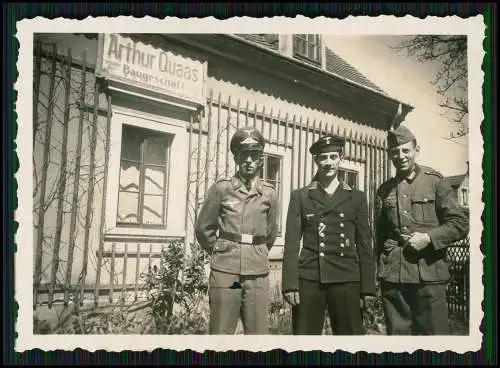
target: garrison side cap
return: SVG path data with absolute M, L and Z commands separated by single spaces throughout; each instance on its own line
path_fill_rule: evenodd
M 263 136 L 260 131 L 255 128 L 251 127 L 244 127 L 237 130 L 233 136 L 230 145 L 230 149 L 233 154 L 240 151 L 250 150 L 257 151 L 263 151 L 265 144 L 265 140 Z
M 389 147 L 396 147 L 403 144 L 410 142 L 415 139 L 415 137 L 411 131 L 405 126 L 401 125 L 395 129 L 393 129 L 388 132 L 387 139 L 387 143 Z
M 311 154 L 315 155 L 327 152 L 340 152 L 344 150 L 345 144 L 345 138 L 335 135 L 330 134 L 322 137 L 314 143 L 311 146 L 309 150 Z

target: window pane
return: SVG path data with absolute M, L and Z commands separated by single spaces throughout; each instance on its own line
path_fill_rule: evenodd
M 122 139 L 121 154 L 121 158 L 136 161 L 141 161 L 141 145 L 143 141 L 143 137 L 138 129 L 123 124 L 122 131 Z
M 166 156 L 167 142 L 164 137 L 149 137 L 145 145 L 144 156 L 144 164 L 151 164 L 164 165 L 166 160 Z
M 125 161 L 121 160 L 120 177 L 119 191 L 125 191 L 138 192 L 140 187 L 140 167 L 138 163 Z
M 161 225 L 163 222 L 163 203 L 164 197 L 162 196 L 144 195 L 143 216 L 143 224 L 148 225 Z
M 157 166 L 146 166 L 144 170 L 145 179 L 144 184 L 144 194 L 163 195 L 165 192 L 165 168 Z
M 118 206 L 117 219 L 118 222 L 131 223 L 138 223 L 138 206 L 139 194 L 137 193 L 119 192 Z
M 277 157 L 268 156 L 267 159 L 266 176 L 266 180 L 269 181 L 279 181 L 280 167 L 280 159 L 276 158 Z

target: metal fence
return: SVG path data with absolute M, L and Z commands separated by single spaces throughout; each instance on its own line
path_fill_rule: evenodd
M 72 56 L 71 50 L 58 50 L 56 46 L 36 44 L 34 50 L 34 114 L 33 118 L 34 150 L 34 220 L 35 239 L 34 302 L 36 306 L 40 294 L 48 295 L 47 305 L 51 306 L 58 293 L 66 305 L 75 293 L 92 295 L 96 304 L 104 291 L 110 299 L 117 290 L 132 290 L 137 295 L 140 270 L 150 267 L 158 252 L 153 254 L 153 247 L 161 248 L 166 244 L 150 244 L 126 243 L 121 248 L 114 242 L 109 243 L 109 252 L 104 246 L 106 200 L 105 191 L 108 174 L 108 165 L 112 111 L 111 96 L 107 94 L 105 85 L 95 76 L 93 67 L 86 62 L 86 54 Z M 251 125 L 260 128 L 267 138 L 267 143 L 291 152 L 290 191 L 305 184 L 314 174 L 314 166 L 308 152 L 308 145 L 322 134 L 334 132 L 346 137 L 346 160 L 361 165 L 364 177 L 362 190 L 368 193 L 370 208 L 374 201 L 375 189 L 390 176 L 390 168 L 385 141 L 372 135 L 337 125 L 333 116 L 329 121 L 277 111 L 241 100 L 238 96 L 221 97 L 221 93 L 210 89 L 204 116 L 194 114 L 186 128 L 189 139 L 190 158 L 186 183 L 188 190 L 186 222 L 193 226 L 210 184 L 221 176 L 229 174 L 233 164 L 229 154 L 229 141 L 232 131 L 240 126 Z M 449 290 L 450 311 L 468 315 L 468 243 L 463 242 L 450 248 L 452 280 Z
M 449 314 L 459 318 L 465 321 L 469 321 L 469 298 L 470 262 L 469 255 L 470 247 L 469 238 L 465 238 L 455 243 L 448 248 L 448 255 L 450 278 L 447 291 L 447 298 Z

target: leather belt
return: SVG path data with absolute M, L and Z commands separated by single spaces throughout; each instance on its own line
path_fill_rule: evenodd
M 258 236 L 247 234 L 237 234 L 220 231 L 219 234 L 219 238 L 223 239 L 242 243 L 247 244 L 252 244 L 254 245 L 266 243 L 268 237 L 264 236 Z

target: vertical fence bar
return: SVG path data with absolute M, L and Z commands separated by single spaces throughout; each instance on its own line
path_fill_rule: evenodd
M 280 131 L 281 127 L 281 110 L 278 110 L 276 121 L 277 130 L 276 145 L 278 148 L 280 145 L 280 141 L 281 135 Z
M 287 112 L 285 115 L 284 136 L 284 143 L 285 151 L 288 145 L 288 138 L 289 120 L 289 115 Z
M 296 115 L 294 114 L 293 118 L 292 137 L 292 141 L 291 148 L 292 146 L 291 163 L 291 169 L 292 167 L 291 174 L 291 188 L 292 190 L 296 188 L 295 183 L 294 173 L 296 172 L 295 167 L 295 146 L 296 126 Z
M 263 135 L 264 134 L 265 126 L 265 116 L 266 110 L 265 106 L 263 106 L 262 111 L 261 120 L 261 124 L 260 131 Z
M 299 129 L 298 136 L 299 144 L 298 155 L 298 159 L 297 178 L 297 188 L 301 187 L 301 172 L 302 166 L 301 168 L 302 154 L 302 115 L 299 120 L 299 124 L 298 129 Z
M 219 170 L 220 150 L 220 143 L 221 135 L 220 137 L 221 115 L 222 104 L 221 99 L 221 93 L 220 91 L 218 97 L 217 118 L 217 122 L 216 143 L 216 166 L 215 179 L 216 181 L 219 177 Z M 229 127 L 226 128 L 229 129 Z M 208 168 L 207 171 L 208 173 Z
M 212 135 L 212 120 L 213 116 L 212 112 L 213 94 L 213 90 L 211 90 L 209 100 L 209 111 L 207 123 L 207 137 L 206 141 L 205 164 L 205 168 L 204 193 L 203 197 L 205 198 L 208 190 L 209 166 L 210 166 L 210 147 Z M 218 163 L 218 156 L 216 159 Z
M 228 111 L 226 127 L 226 135 L 225 164 L 225 175 L 227 178 L 229 171 L 229 148 L 230 136 L 231 116 L 232 109 L 231 104 L 231 97 L 229 94 L 228 101 Z
M 123 300 L 125 294 L 127 277 L 128 249 L 128 242 L 125 242 L 125 246 L 123 258 L 123 265 L 122 282 L 121 295 Z
M 353 155 L 353 143 L 352 138 L 353 140 L 352 133 L 352 129 L 350 129 L 349 132 L 348 140 L 349 144 L 349 160 L 354 161 L 355 161 L 355 155 Z
M 63 218 L 67 176 L 67 145 L 69 137 L 69 130 L 70 96 L 71 67 L 72 61 L 71 47 L 68 51 L 67 61 L 64 79 L 65 96 L 64 97 L 64 109 L 63 128 L 61 154 L 60 180 L 59 182 L 57 215 L 56 222 L 56 229 L 52 262 L 52 268 L 50 286 L 48 298 L 48 305 L 51 309 L 55 290 L 57 277 L 57 272 L 59 267 L 60 249 L 63 224 Z
M 41 64 L 42 58 L 41 43 L 37 41 L 36 45 L 35 50 L 34 84 L 33 94 L 33 146 L 34 148 L 36 139 L 36 134 L 38 127 L 39 122 L 38 119 L 38 103 L 40 86 Z
M 370 199 L 369 202 L 369 206 L 370 220 L 373 221 L 373 208 L 374 196 L 373 189 L 374 185 L 373 178 L 373 166 L 374 168 L 373 161 L 373 138 L 371 135 L 369 138 L 369 164 L 370 168 L 369 177 L 369 195 Z
M 152 243 L 149 244 L 148 262 L 148 269 L 151 274 L 152 258 Z
M 64 302 L 67 306 L 69 302 L 69 290 L 71 286 L 71 279 L 73 262 L 73 258 L 76 239 L 76 224 L 78 209 L 78 202 L 79 192 L 82 149 L 83 128 L 85 100 L 86 82 L 86 52 L 84 51 L 82 55 L 82 70 L 79 103 L 80 104 L 77 142 L 75 170 L 75 179 L 73 191 L 71 218 L 70 219 L 69 242 L 66 273 L 66 281 L 67 281 L 65 289 Z M 97 271 L 99 272 L 99 267 Z
M 240 116 L 241 112 L 240 103 L 240 98 L 238 98 L 237 105 L 237 115 L 236 128 L 239 129 L 240 125 Z
M 368 193 L 368 200 L 371 200 L 369 192 L 368 179 L 369 166 L 368 153 L 368 142 L 367 135 L 363 136 L 363 134 L 360 138 L 361 142 L 364 147 L 364 151 L 362 153 L 362 158 L 364 161 L 364 190 L 367 195 Z
M 383 169 L 382 168 L 383 177 L 382 182 L 384 182 L 388 179 L 387 174 L 387 149 L 384 141 L 382 152 L 383 152 L 382 159 L 382 164 L 381 162 Z
M 192 139 L 194 119 L 194 115 L 192 112 L 189 117 L 189 121 L 188 144 L 188 158 L 187 179 L 186 198 L 185 217 L 184 222 L 185 220 L 185 226 L 186 236 L 189 226 L 189 210 L 191 182 L 192 160 Z
M 273 110 L 271 107 L 269 118 L 269 128 L 268 130 L 269 142 L 271 145 L 272 137 L 272 133 L 273 115 Z M 266 117 L 262 118 L 265 119 L 265 118 Z
M 308 117 L 306 120 L 305 139 L 304 150 L 303 148 L 304 160 L 303 177 L 303 184 L 304 186 L 307 181 L 307 163 L 308 153 L 309 141 L 310 125 L 310 121 Z
M 85 218 L 84 245 L 83 264 L 81 276 L 81 304 L 83 304 L 84 287 L 85 287 L 88 263 L 89 245 L 89 236 L 92 218 L 92 212 L 94 196 L 95 182 L 95 159 L 97 139 L 98 121 L 99 94 L 100 90 L 97 79 L 95 82 L 94 95 L 94 107 L 92 125 L 92 135 L 90 145 L 91 152 L 90 155 L 90 169 L 88 187 L 88 193 L 86 214 Z
M 194 211 L 194 217 L 195 221 L 194 222 L 196 223 L 198 216 L 199 195 L 199 191 L 200 183 L 199 184 L 200 176 L 201 153 L 201 139 L 202 123 L 202 119 L 198 119 L 198 130 L 197 153 L 196 160 L 197 158 L 196 171 L 195 196 Z
M 53 117 L 54 101 L 55 78 L 57 65 L 57 49 L 56 45 L 53 45 L 53 55 L 48 100 L 47 123 L 45 135 L 43 158 L 42 176 L 40 186 L 40 202 L 38 216 L 38 228 L 35 267 L 35 275 L 33 295 L 33 307 L 36 306 L 38 299 L 38 288 L 40 284 L 42 276 L 42 266 L 44 229 L 45 209 L 46 185 L 48 172 L 51 134 Z
M 110 279 L 109 284 L 110 282 L 109 289 L 109 302 L 112 303 L 113 301 L 114 289 L 115 273 L 115 269 L 116 249 L 116 243 L 114 242 L 113 241 L 112 246 L 111 264 L 110 269 Z
M 139 269 L 140 262 L 141 248 L 139 243 L 138 242 L 136 249 L 136 262 L 135 275 L 134 294 L 134 300 L 138 300 L 138 291 L 139 279 L 139 275 L 140 267 Z
M 392 161 L 391 163 L 390 151 L 388 145 L 386 145 L 387 153 L 387 160 L 386 164 L 387 170 L 387 178 L 390 178 L 392 176 L 391 173 Z
M 106 214 L 106 204 L 107 202 L 105 192 L 107 185 L 108 171 L 110 151 L 110 138 L 111 122 L 112 112 L 111 95 L 107 95 L 107 118 L 106 131 L 105 154 L 104 176 L 103 183 L 103 195 L 101 211 L 100 237 L 98 253 L 96 276 L 94 295 L 94 302 L 96 306 L 99 298 L 100 281 L 102 264 L 103 259 L 104 241 L 104 234 Z
M 316 137 L 317 130 L 316 125 L 316 119 L 314 119 L 313 124 L 313 128 L 312 143 L 316 141 L 317 138 Z M 311 175 L 311 179 L 314 175 L 314 170 L 315 168 L 314 161 L 311 157 L 311 171 L 310 169 Z M 322 122 L 320 120 L 319 125 L 319 130 L 321 130 L 321 126 Z M 319 133 L 318 135 L 320 135 Z
M 354 155 L 353 160 L 356 162 L 360 161 L 359 160 L 358 150 L 359 148 L 358 133 L 357 129 L 355 132 L 354 139 Z
M 231 138 L 230 134 L 231 122 L 231 113 L 232 109 L 231 104 L 231 96 L 230 94 L 228 100 L 227 104 L 227 108 L 226 137 L 226 170 L 224 171 L 224 175 L 227 176 L 229 175 L 229 143 Z
M 258 104 L 254 103 L 254 107 L 253 120 L 253 127 L 256 128 L 257 124 L 257 105 Z
M 247 99 L 247 102 L 245 112 L 245 126 L 248 126 L 249 122 L 248 123 L 249 119 L 249 102 Z

